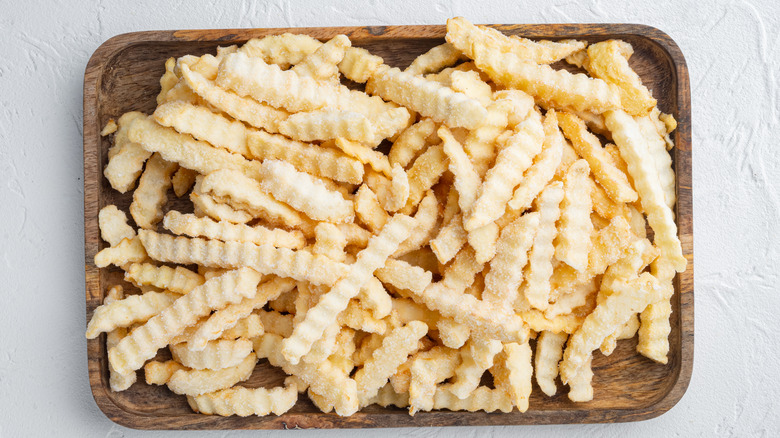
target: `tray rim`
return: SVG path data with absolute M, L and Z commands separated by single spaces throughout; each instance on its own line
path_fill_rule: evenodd
M 333 414 L 299 413 L 274 416 L 247 418 L 244 429 L 288 429 L 288 423 L 296 424 L 307 417 L 320 417 L 319 428 L 411 427 L 469 425 L 566 424 L 626 422 L 647 420 L 662 415 L 677 404 L 688 388 L 693 369 L 694 335 L 693 236 L 690 83 L 686 61 L 678 45 L 669 35 L 650 25 L 624 23 L 606 24 L 572 23 L 568 24 L 487 24 L 498 29 L 522 30 L 534 38 L 634 36 L 648 39 L 662 48 L 672 60 L 671 70 L 677 85 L 677 121 L 675 157 L 677 196 L 677 217 L 688 219 L 683 227 L 678 219 L 678 234 L 686 233 L 691 239 L 680 239 L 689 264 L 685 272 L 678 274 L 675 288 L 680 298 L 680 363 L 674 383 L 662 398 L 650 406 L 634 409 L 622 409 L 529 411 L 525 414 L 477 413 L 443 411 L 417 414 L 411 422 L 398 425 L 358 421 L 356 417 L 382 417 L 399 418 L 397 413 L 358 413 L 351 417 L 338 417 Z M 133 45 L 152 42 L 169 43 L 184 43 L 196 41 L 235 43 L 254 37 L 288 32 L 309 34 L 320 38 L 342 32 L 354 39 L 366 38 L 383 39 L 407 38 L 412 39 L 443 38 L 445 25 L 395 25 L 391 26 L 347 26 L 319 27 L 174 30 L 141 31 L 119 34 L 103 42 L 92 54 L 85 68 L 83 95 L 83 128 L 86 314 L 88 322 L 91 313 L 89 308 L 90 292 L 99 286 L 99 271 L 91 258 L 88 231 L 97 229 L 99 185 L 102 172 L 95 155 L 99 148 L 98 91 L 104 67 L 112 58 Z M 101 376 L 103 369 L 90 361 L 90 352 L 95 349 L 95 344 L 104 340 L 102 335 L 87 342 L 88 371 L 92 395 L 101 412 L 113 422 L 134 429 L 168 429 L 235 430 L 224 425 L 230 417 L 203 416 L 201 420 L 189 420 L 172 428 L 168 420 L 173 417 L 140 416 L 117 405 L 106 394 L 107 388 Z M 686 179 L 681 184 L 680 175 Z

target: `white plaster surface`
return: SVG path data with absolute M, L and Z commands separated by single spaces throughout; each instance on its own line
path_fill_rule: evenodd
M 634 22 L 657 26 L 675 39 L 686 56 L 691 78 L 693 101 L 695 277 L 696 344 L 693 376 L 687 393 L 676 407 L 657 419 L 631 424 L 572 426 L 400 429 L 361 431 L 300 432 L 296 436 L 360 437 L 539 436 L 780 436 L 780 415 L 777 334 L 780 330 L 780 194 L 780 3 L 775 0 L 666 2 L 549 0 L 543 1 L 361 1 L 347 0 L 241 2 L 199 1 L 42 1 L 0 0 L 0 288 L 0 437 L 45 436 L 184 436 L 184 433 L 135 431 L 112 424 L 98 409 L 90 393 L 86 370 L 83 253 L 82 84 L 85 65 L 92 52 L 107 38 L 124 32 L 157 29 L 416 24 L 442 24 L 449 16 L 462 15 L 478 23 Z M 206 436 L 281 436 L 282 432 L 213 432 Z

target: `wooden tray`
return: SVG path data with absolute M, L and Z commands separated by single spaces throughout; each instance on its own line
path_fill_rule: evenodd
M 677 219 L 683 251 L 689 262 L 688 269 L 676 278 L 671 325 L 669 361 L 667 365 L 657 364 L 635 353 L 636 340 L 621 341 L 610 358 L 594 353 L 594 401 L 582 404 L 570 403 L 560 382 L 558 395 L 549 399 L 535 386 L 527 413 L 421 412 L 412 417 L 405 410 L 372 406 L 347 418 L 321 413 L 303 395 L 295 407 L 285 415 L 249 418 L 208 416 L 192 413 L 183 396 L 174 395 L 165 387 L 146 386 L 139 372 L 139 382 L 126 392 L 114 393 L 109 390 L 105 336 L 87 342 L 89 379 L 94 397 L 101 410 L 112 420 L 127 427 L 143 429 L 262 429 L 285 428 L 341 428 L 625 422 L 653 418 L 667 411 L 679 401 L 688 386 L 692 370 L 694 333 L 690 91 L 687 68 L 681 51 L 669 36 L 657 29 L 645 25 L 552 24 L 548 25 L 495 25 L 503 33 L 550 39 L 577 38 L 592 42 L 619 37 L 631 43 L 635 52 L 630 62 L 654 94 L 662 111 L 672 113 L 678 121 L 673 157 L 677 178 Z M 190 54 L 214 53 L 218 45 L 240 44 L 250 38 L 286 32 L 305 33 L 324 40 L 343 33 L 350 37 L 354 45 L 364 47 L 384 58 L 389 65 L 405 67 L 419 54 L 443 42 L 445 26 L 433 26 L 405 26 L 161 31 L 128 33 L 111 38 L 95 51 L 87 65 L 84 83 L 84 166 L 86 309 L 87 322 L 103 299 L 107 285 L 122 282 L 119 270 L 99 269 L 93 263 L 94 255 L 107 244 L 99 239 L 98 210 L 113 202 L 126 211 L 132 197 L 113 191 L 101 174 L 107 159 L 108 140 L 98 135 L 107 120 L 130 110 L 153 111 L 165 59 Z M 249 386 L 280 384 L 284 376 L 262 361 L 249 382 Z

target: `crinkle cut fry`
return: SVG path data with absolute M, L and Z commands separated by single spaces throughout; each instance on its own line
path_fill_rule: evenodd
M 158 154 L 153 154 L 147 162 L 136 189 L 133 193 L 133 200 L 129 209 L 131 215 L 138 226 L 149 229 L 153 228 L 162 217 L 162 207 L 167 201 L 167 192 L 171 185 L 171 177 L 178 165 L 165 160 Z
M 361 83 L 365 83 L 384 61 L 381 57 L 369 53 L 366 49 L 355 47 L 349 47 L 346 51 L 344 57 L 338 66 L 341 73 L 347 78 L 355 82 Z
M 407 173 L 410 189 L 406 205 L 400 212 L 404 214 L 410 214 L 425 195 L 426 191 L 436 184 L 447 169 L 447 159 L 442 146 L 439 145 L 430 147 L 416 159 Z
M 572 108 L 579 111 L 589 111 L 600 113 L 620 107 L 620 95 L 616 86 L 605 82 L 600 79 L 594 79 L 582 74 L 572 74 L 565 70 L 556 70 L 546 64 L 539 65 L 523 59 L 512 53 L 502 53 L 496 48 L 484 46 L 474 46 L 474 61 L 478 68 L 488 74 L 493 81 L 508 88 L 517 88 L 533 96 L 538 100 L 547 102 L 558 108 Z
M 247 242 L 230 241 L 226 242 L 196 238 L 176 237 L 160 234 L 147 230 L 141 230 L 140 237 L 152 258 L 156 260 L 181 264 L 190 264 L 195 263 L 206 267 L 233 268 L 241 266 L 248 266 L 264 274 L 273 274 L 301 281 L 308 281 L 314 284 L 334 284 L 347 270 L 346 265 L 335 262 L 324 256 L 314 255 L 307 251 L 295 251 L 285 248 L 275 248 L 270 244 L 257 245 Z
M 438 386 L 434 398 L 434 409 L 445 409 L 453 411 L 458 411 L 463 410 L 471 412 L 475 412 L 481 410 L 488 412 L 493 412 L 499 410 L 506 413 L 512 411 L 513 407 L 512 400 L 505 392 L 498 389 L 491 389 L 485 386 L 481 386 L 476 389 L 465 399 L 460 399 L 452 394 L 449 389 L 450 384 Z
M 216 148 L 205 142 L 196 140 L 189 135 L 178 133 L 171 128 L 162 127 L 149 118 L 137 118 L 129 126 L 128 137 L 148 151 L 157 152 L 168 161 L 175 162 L 182 166 L 196 171 L 204 175 L 220 169 L 231 169 L 240 171 L 251 177 L 259 177 L 260 163 L 248 160 L 241 155 L 232 153 L 222 149 Z
M 407 238 L 415 222 L 412 218 L 402 215 L 394 215 L 379 234 L 371 238 L 366 249 L 358 253 L 356 261 L 350 267 L 346 275 L 337 282 L 329 292 L 322 296 L 317 304 L 307 312 L 305 319 L 295 327 L 292 336 L 283 342 L 282 352 L 286 359 L 295 365 L 310 349 L 315 340 L 320 337 L 325 328 L 334 322 L 340 312 L 346 308 L 350 299 L 354 298 L 376 270 L 383 266 L 388 257 L 393 253 L 401 242 Z
M 437 83 L 402 71 L 397 68 L 390 68 L 383 65 L 375 73 L 369 83 L 371 89 L 384 99 L 395 102 L 436 121 L 445 123 L 451 127 L 463 127 L 469 129 L 473 129 L 479 126 L 487 116 L 487 111 L 479 102 L 466 96 L 462 93 L 457 93 L 452 90 Z
M 316 49 L 317 50 L 304 58 L 301 62 L 296 64 L 291 70 L 302 76 L 309 76 L 320 81 L 332 81 L 338 83 L 339 79 L 339 71 L 337 66 L 344 58 L 346 49 L 351 46 L 351 42 L 347 36 L 343 35 L 337 35 Z
M 563 347 L 569 336 L 564 332 L 558 333 L 545 330 L 541 332 L 537 340 L 534 361 L 535 359 L 534 368 L 536 381 L 542 392 L 549 396 L 555 395 L 557 388 L 555 380 L 558 375 L 558 365 L 563 356 Z
M 336 368 L 328 360 L 318 364 L 303 362 L 293 364 L 286 360 L 281 351 L 283 338 L 277 335 L 268 333 L 254 340 L 255 350 L 260 358 L 267 358 L 271 365 L 280 367 L 288 374 L 295 375 L 310 386 L 311 390 L 324 398 L 327 403 L 333 405 L 337 414 L 341 416 L 348 416 L 356 412 L 359 408 L 356 382 Z
M 252 415 L 265 416 L 270 414 L 281 415 L 290 410 L 298 400 L 298 389 L 295 378 L 287 378 L 283 387 L 276 387 L 271 389 L 261 388 L 247 388 L 239 386 L 197 396 L 188 396 L 187 399 L 190 406 L 195 412 L 211 415 L 229 416 L 236 415 L 243 417 Z
M 551 290 L 550 278 L 553 273 L 552 258 L 554 254 L 554 247 L 553 242 L 557 233 L 556 224 L 560 215 L 559 205 L 564 195 L 562 182 L 554 182 L 549 185 L 536 200 L 537 209 L 540 215 L 540 224 L 529 254 L 524 293 L 525 298 L 531 306 L 543 310 L 547 308 Z
M 426 52 L 418 56 L 404 71 L 413 75 L 424 75 L 441 71 L 443 68 L 451 66 L 461 60 L 465 59 L 464 55 L 452 45 L 449 43 L 445 43 L 432 48 Z
M 271 35 L 261 38 L 254 38 L 249 40 L 237 50 L 247 56 L 260 58 L 266 63 L 279 65 L 282 69 L 286 69 L 295 64 L 301 62 L 304 58 L 317 50 L 323 43 L 309 35 L 301 34 L 284 33 L 280 35 Z
M 178 334 L 214 309 L 223 307 L 228 304 L 240 301 L 244 297 L 253 296 L 261 276 L 254 269 L 242 268 L 216 277 L 174 301 L 172 305 L 153 317 L 126 337 L 115 347 L 109 351 L 109 361 L 119 373 L 125 374 L 141 367 L 146 360 L 154 356 L 158 349 L 168 344 L 169 340 Z
M 207 142 L 212 145 L 246 157 L 249 155 L 246 141 L 247 129 L 241 121 L 231 120 L 204 107 L 181 101 L 174 101 L 158 106 L 153 115 L 154 120 L 160 125 L 173 128 L 178 132 L 191 135 L 195 138 Z
M 257 360 L 255 353 L 251 353 L 238 364 L 232 367 L 218 369 L 214 370 L 208 369 L 200 370 L 182 369 L 174 372 L 166 384 L 171 391 L 177 394 L 195 396 L 231 387 L 237 383 L 248 379 L 254 370 Z
M 225 221 L 217 222 L 207 217 L 199 218 L 191 214 L 182 214 L 175 210 L 171 210 L 165 216 L 163 222 L 164 228 L 177 235 L 187 235 L 193 237 L 202 236 L 211 239 L 217 239 L 223 241 L 242 241 L 260 244 L 268 243 L 276 247 L 281 247 L 293 249 L 300 249 L 305 246 L 306 240 L 302 232 L 298 230 L 288 231 L 277 228 L 270 229 L 259 225 L 253 227 L 243 224 L 235 224 Z
M 429 118 L 424 118 L 403 131 L 398 137 L 391 148 L 388 157 L 391 165 L 399 165 L 404 168 L 415 159 L 417 155 L 427 144 L 427 139 L 436 132 L 436 123 Z
M 490 270 L 485 277 L 485 289 L 482 295 L 482 299 L 497 306 L 504 307 L 511 310 L 517 297 L 519 287 L 523 280 L 523 271 L 528 261 L 528 254 L 539 226 L 539 213 L 535 212 L 521 216 L 502 229 L 497 246 L 497 254 L 490 263 Z
M 202 276 L 182 266 L 178 266 L 174 268 L 167 266 L 156 266 L 150 263 L 134 263 L 129 266 L 125 272 L 125 280 L 129 281 L 139 287 L 144 286 L 152 286 L 156 287 L 180 294 L 185 294 L 199 286 L 206 281 Z
M 137 380 L 137 376 L 135 372 L 123 375 L 115 371 L 113 367 L 109 363 L 109 383 L 111 390 L 116 392 L 126 390 Z M 106 338 L 106 349 L 108 350 L 112 348 L 127 335 L 127 328 L 121 327 L 108 332 Z M 107 292 L 104 302 L 105 305 L 124 299 L 123 288 L 119 284 L 110 288 Z
M 328 109 L 322 109 L 313 111 L 291 114 L 287 119 L 279 124 L 279 129 L 281 133 L 295 140 L 302 141 L 308 141 L 327 140 L 339 138 L 345 138 L 352 141 L 369 142 L 373 141 L 376 135 L 375 127 L 367 117 L 357 112 Z
M 593 224 L 590 218 L 592 207 L 589 179 L 589 167 L 586 160 L 579 160 L 570 166 L 564 178 L 564 196 L 561 206 L 561 211 L 558 234 L 555 241 L 555 257 L 561 261 L 581 272 L 587 268 L 589 251 L 591 242 L 586 236 L 590 236 L 593 230 Z
M 109 159 L 103 173 L 113 188 L 121 193 L 126 193 L 133 185 L 141 174 L 144 163 L 152 154 L 139 144 L 130 140 L 128 136 L 128 130 L 134 120 L 147 118 L 145 114 L 135 111 L 124 113 L 118 120 L 118 129 L 113 137 L 114 144 L 109 151 Z
M 532 390 L 532 377 L 533 373 L 532 358 L 532 352 L 529 344 L 527 341 L 521 344 L 515 343 L 510 343 L 504 344 L 504 351 L 498 356 L 496 365 L 491 369 L 493 373 L 495 369 L 494 380 L 496 388 L 501 388 L 509 395 L 513 402 L 520 412 L 526 412 L 529 406 L 529 400 Z
M 474 49 L 476 45 L 493 47 L 502 52 L 514 54 L 521 58 L 526 59 L 537 64 L 548 64 L 559 61 L 576 52 L 585 48 L 586 43 L 582 41 L 570 40 L 555 42 L 543 40 L 538 42 L 517 36 L 506 36 L 499 31 L 485 26 L 475 26 L 463 17 L 455 17 L 447 20 L 447 29 L 446 40 L 458 49 L 471 58 L 475 58 Z
M 587 48 L 588 60 L 586 67 L 588 72 L 593 76 L 614 84 L 618 86 L 623 109 L 632 115 L 637 116 L 645 115 L 658 103 L 644 84 L 643 86 L 640 76 L 628 65 L 628 59 L 622 51 L 622 44 L 628 44 L 617 40 L 609 40 L 593 44 Z
M 102 268 L 112 264 L 119 266 L 123 266 L 128 263 L 141 262 L 147 258 L 147 254 L 139 238 L 136 236 L 132 238 L 124 238 L 115 246 L 105 248 L 95 255 L 94 262 L 98 268 Z
M 246 339 L 230 340 L 219 339 L 210 341 L 204 349 L 200 351 L 193 351 L 188 348 L 188 344 L 184 343 L 169 345 L 173 358 L 187 367 L 200 370 L 205 369 L 216 370 L 235 366 L 242 362 L 253 350 L 252 342 Z

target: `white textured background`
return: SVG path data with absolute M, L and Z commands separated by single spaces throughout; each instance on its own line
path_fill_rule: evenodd
M 593 434 L 608 436 L 780 436 L 777 334 L 780 330 L 780 225 L 780 81 L 780 2 L 706 0 L 644 5 L 637 1 L 437 1 L 371 1 L 364 5 L 355 0 L 241 2 L 201 1 L 42 1 L 0 0 L 0 315 L 0 437 L 35 436 L 180 436 L 184 433 L 143 433 L 113 425 L 98 409 L 90 393 L 86 370 L 83 255 L 82 76 L 89 56 L 105 39 L 123 32 L 158 29 L 417 24 L 442 24 L 449 16 L 462 15 L 477 23 L 634 22 L 659 27 L 674 38 L 686 56 L 692 83 L 696 341 L 693 377 L 687 393 L 676 407 L 657 419 L 631 424 L 579 426 L 401 429 L 363 431 L 300 432 L 295 436 L 482 436 L 507 437 L 517 435 L 551 436 Z M 247 436 L 251 433 L 225 432 L 207 436 Z

